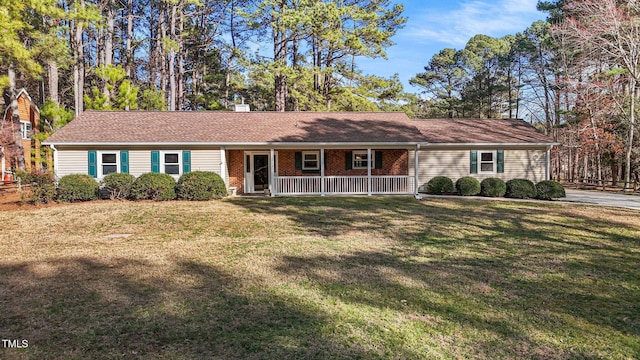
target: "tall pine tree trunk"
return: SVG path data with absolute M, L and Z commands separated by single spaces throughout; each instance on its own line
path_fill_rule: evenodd
M 75 20 L 74 23 L 75 27 L 75 31 L 72 32 L 73 36 L 72 43 L 73 44 L 74 56 L 73 76 L 74 80 L 74 97 L 75 115 L 77 116 L 81 114 L 84 110 L 84 54 L 83 31 L 83 23 L 79 20 Z M 82 8 L 84 8 L 86 3 L 82 0 L 80 2 Z
M 159 23 L 158 48 L 158 52 L 160 75 L 160 85 L 161 91 L 165 100 L 167 99 L 167 61 L 164 48 L 166 41 L 166 21 L 167 17 L 166 10 L 166 5 L 163 1 L 159 3 L 160 9 L 159 13 L 160 17 Z
M 276 70 L 274 76 L 274 110 L 278 112 L 283 112 L 286 110 L 287 90 L 287 77 L 284 71 L 286 66 L 287 52 L 286 30 L 279 19 L 274 26 L 273 31 L 274 59 Z M 279 13 L 283 15 L 286 5 L 283 0 L 279 5 Z
M 184 12 L 185 10 L 182 2 L 179 11 L 178 23 L 179 32 L 176 36 L 177 46 L 178 50 L 177 54 L 178 58 L 178 62 L 177 83 L 177 110 L 184 110 L 185 84 L 186 79 L 184 75 L 185 70 L 184 67 L 185 58 L 187 49 L 184 46 L 184 42 L 182 34 L 184 33 Z
M 103 66 L 109 66 L 113 65 L 113 41 L 115 29 L 115 19 L 114 6 L 111 1 L 108 1 L 106 5 L 107 6 L 105 18 L 107 24 L 106 31 L 103 35 L 104 48 L 103 51 Z M 107 100 L 105 105 L 109 106 L 111 103 L 111 93 L 106 80 L 103 86 L 103 93 Z
M 48 98 L 52 101 L 57 105 L 59 105 L 59 71 L 58 66 L 56 61 L 52 59 L 48 61 L 47 65 L 48 79 Z
M 125 47 L 126 56 L 126 60 L 125 69 L 127 78 L 131 79 L 133 71 L 132 70 L 134 62 L 134 55 L 132 49 L 133 25 L 133 0 L 127 0 L 127 27 Z
M 176 82 L 175 63 L 176 53 L 175 46 L 175 42 L 171 44 L 171 47 L 169 53 L 168 65 L 169 79 L 169 111 L 176 111 Z M 171 5 L 170 26 L 170 30 L 169 39 L 175 41 L 176 26 L 176 17 L 177 5 Z
M 633 150 L 633 144 L 635 129 L 635 113 L 637 90 L 637 80 L 631 76 L 629 85 L 630 95 L 630 110 L 629 123 L 627 145 L 626 143 L 625 160 L 624 185 L 625 191 L 632 190 L 630 185 L 631 175 L 631 158 Z

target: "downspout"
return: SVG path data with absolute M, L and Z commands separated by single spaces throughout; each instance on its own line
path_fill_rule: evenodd
M 54 178 L 58 179 L 58 151 L 53 143 L 50 145 L 49 145 L 53 151 L 53 158 L 54 174 Z

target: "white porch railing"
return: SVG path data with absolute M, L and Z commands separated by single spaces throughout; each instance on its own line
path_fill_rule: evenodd
M 276 187 L 275 194 L 297 195 L 316 194 L 321 194 L 321 177 L 317 176 L 294 176 L 280 177 L 276 176 L 275 181 Z
M 274 195 L 316 195 L 325 194 L 329 195 L 340 194 L 413 194 L 415 187 L 415 178 L 412 176 L 371 176 L 371 189 L 369 189 L 369 176 L 327 176 L 323 177 L 319 176 L 279 176 L 275 177 L 275 190 Z M 322 187 L 322 182 L 324 178 L 324 189 Z

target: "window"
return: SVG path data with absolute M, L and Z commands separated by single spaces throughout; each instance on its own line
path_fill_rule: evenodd
M 352 168 L 355 169 L 367 169 L 368 167 L 368 155 L 367 151 L 353 151 L 352 156 L 353 164 Z M 374 152 L 371 153 L 373 159 L 375 157 Z
M 98 152 L 98 159 L 99 163 L 98 164 L 99 174 L 96 175 L 101 178 L 111 173 L 119 172 L 119 152 Z
M 496 168 L 495 166 L 496 162 L 496 151 L 478 151 L 479 163 L 479 173 L 496 173 Z
M 32 130 L 32 126 L 30 122 L 25 122 L 21 121 L 20 123 L 20 127 L 22 136 L 22 139 L 30 139 L 31 132 Z
M 180 152 L 167 152 L 163 154 L 163 165 L 164 173 L 172 175 L 180 175 Z
M 319 164 L 320 162 L 320 157 L 318 152 L 303 152 L 302 155 L 302 170 L 319 170 L 320 168 Z

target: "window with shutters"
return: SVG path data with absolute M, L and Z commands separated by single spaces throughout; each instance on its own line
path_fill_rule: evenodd
M 496 155 L 496 151 L 478 151 L 478 173 L 483 174 L 491 174 L 496 173 L 496 161 L 497 157 Z
M 352 154 L 352 168 L 355 169 L 367 169 L 368 167 L 368 155 L 367 151 L 353 151 Z M 373 159 L 372 160 L 376 159 L 375 158 L 375 154 L 373 151 L 371 154 Z
M 164 173 L 171 175 L 181 175 L 181 157 L 180 152 L 175 152 L 163 152 L 161 158 L 162 162 L 161 165 Z
M 320 156 L 319 152 L 315 151 L 311 151 L 313 152 L 302 152 L 302 170 L 319 170 L 320 168 Z
M 98 168 L 100 172 L 98 173 L 98 177 L 101 178 L 111 173 L 119 172 L 119 152 L 100 152 L 98 155 Z

